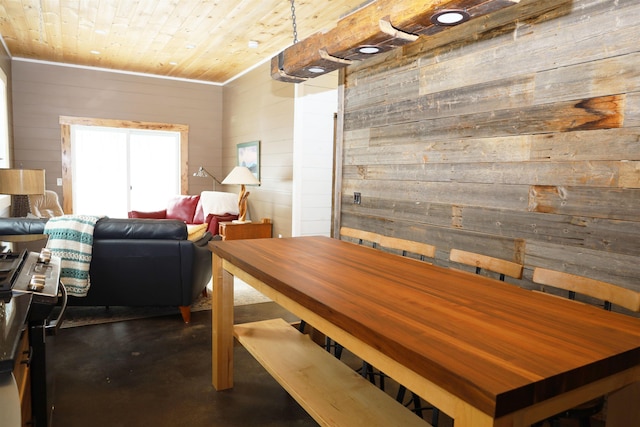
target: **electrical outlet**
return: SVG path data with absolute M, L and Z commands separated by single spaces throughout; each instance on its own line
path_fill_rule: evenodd
M 57 186 L 61 186 L 63 185 L 62 178 L 57 178 Z
M 354 192 L 354 196 L 353 201 L 354 204 L 361 204 L 361 193 L 359 192 Z

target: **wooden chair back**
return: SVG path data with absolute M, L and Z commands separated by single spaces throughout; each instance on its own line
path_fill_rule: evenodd
M 428 244 L 399 238 L 386 236 L 381 236 L 379 243 L 381 247 L 390 249 L 401 250 L 404 257 L 409 253 L 413 253 L 419 255 L 421 260 L 423 261 L 427 258 L 435 258 L 436 248 L 435 246 Z
M 476 267 L 476 274 L 479 274 L 483 269 L 500 274 L 500 280 L 504 281 L 505 275 L 511 277 L 518 279 L 522 279 L 523 269 L 523 265 L 518 263 L 471 252 L 455 249 L 450 250 L 450 261 L 471 266 Z
M 340 237 L 349 237 L 355 239 L 357 239 L 359 244 L 363 244 L 365 241 L 371 243 L 375 249 L 380 242 L 382 235 L 372 232 L 356 229 L 345 227 L 340 227 Z
M 640 312 L 640 292 L 602 281 L 572 274 L 538 267 L 534 268 L 533 281 L 535 283 L 569 291 L 569 298 L 574 299 L 576 293 L 588 296 L 603 301 L 604 301 L 604 309 L 611 310 L 611 305 L 614 304 L 634 312 Z

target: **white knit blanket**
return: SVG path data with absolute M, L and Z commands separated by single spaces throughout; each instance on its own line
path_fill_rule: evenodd
M 69 295 L 80 297 L 86 296 L 90 286 L 89 269 L 92 255 L 93 237 L 94 227 L 100 216 L 76 215 L 65 215 L 49 219 L 45 226 L 44 234 L 48 235 L 47 247 L 51 250 L 52 254 L 61 257 L 61 269 L 60 280 L 64 285 Z

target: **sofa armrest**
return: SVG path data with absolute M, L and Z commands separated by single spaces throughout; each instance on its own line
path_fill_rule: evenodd
M 128 218 L 135 218 L 158 219 L 167 219 L 167 211 L 165 208 L 164 210 L 156 211 L 149 212 L 133 211 L 128 212 Z
M 14 218 L 11 217 L 7 218 L 0 218 L 0 236 L 13 235 L 19 235 L 42 234 L 44 233 L 45 224 L 47 223 L 48 219 L 34 218 Z

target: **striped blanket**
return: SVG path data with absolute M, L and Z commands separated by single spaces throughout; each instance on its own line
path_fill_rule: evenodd
M 69 295 L 80 297 L 86 296 L 90 286 L 89 270 L 92 253 L 94 227 L 100 217 L 83 215 L 66 215 L 49 219 L 45 226 L 44 234 L 48 235 L 47 247 L 51 250 L 52 254 L 61 257 L 61 269 L 60 280 L 65 286 Z

